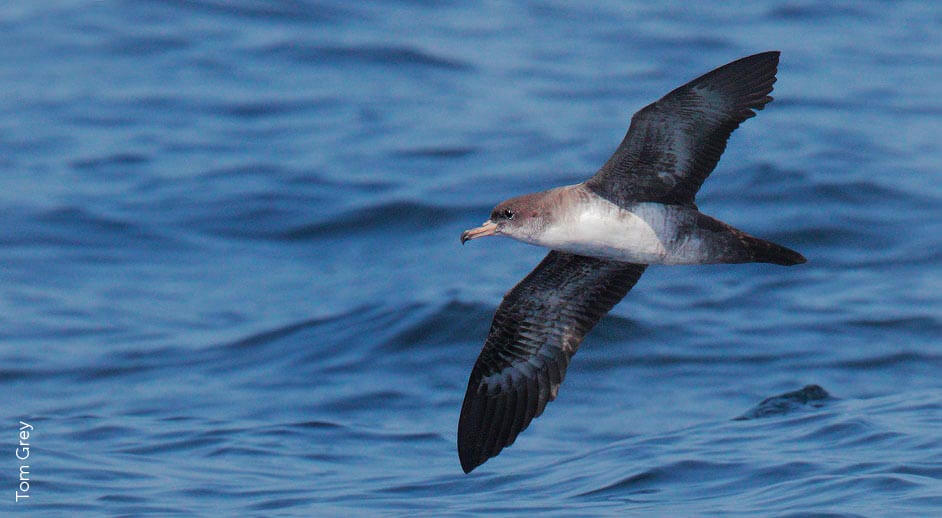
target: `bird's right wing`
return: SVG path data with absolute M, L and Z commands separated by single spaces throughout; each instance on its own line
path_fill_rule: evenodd
M 570 360 L 587 332 L 631 289 L 645 269 L 646 265 L 605 260 L 555 251 L 551 251 L 537 267 L 505 296 L 495 315 L 488 337 L 471 373 L 458 424 L 458 451 L 463 470 L 467 473 L 514 442 L 515 438 L 533 419 L 542 413 L 546 404 L 555 398 Z
M 681 86 L 636 113 L 632 118 L 628 132 L 614 154 L 586 184 L 590 189 L 617 204 L 633 201 L 652 201 L 684 204 L 691 203 L 703 182 L 715 167 L 733 130 L 772 100 L 768 94 L 773 90 L 780 52 L 772 51 L 743 58 L 718 68 Z

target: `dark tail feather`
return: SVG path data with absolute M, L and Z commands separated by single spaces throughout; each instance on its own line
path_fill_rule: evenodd
M 805 263 L 807 259 L 799 253 L 786 247 L 761 239 L 749 236 L 743 242 L 752 255 L 754 262 L 769 263 L 788 266 Z

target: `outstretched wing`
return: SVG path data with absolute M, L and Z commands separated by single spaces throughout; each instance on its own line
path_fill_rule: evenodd
M 672 91 L 659 100 L 636 113 L 632 118 L 628 132 L 614 154 L 586 184 L 590 189 L 618 204 L 633 201 L 655 201 L 667 203 L 691 204 L 702 183 L 715 167 L 733 130 L 773 99 L 768 95 L 772 90 L 779 58 L 779 51 L 771 51 L 743 58 L 716 69 Z
M 463 470 L 467 473 L 514 442 L 515 438 L 555 397 L 570 360 L 587 332 L 630 290 L 645 269 L 646 265 L 605 260 L 555 251 L 551 251 L 537 267 L 505 296 L 495 315 L 488 337 L 471 373 L 458 424 L 458 451 Z

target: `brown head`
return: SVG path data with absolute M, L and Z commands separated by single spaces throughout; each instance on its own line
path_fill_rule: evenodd
M 505 235 L 523 241 L 531 241 L 532 236 L 542 231 L 547 224 L 549 212 L 547 208 L 551 191 L 529 194 L 509 199 L 498 204 L 491 213 L 490 218 L 479 227 L 464 231 L 461 236 L 462 245 L 469 240 L 492 235 Z

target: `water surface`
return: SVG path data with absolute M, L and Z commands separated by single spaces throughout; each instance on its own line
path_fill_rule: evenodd
M 931 3 L 827 2 L 692 4 L 525 2 L 512 5 L 421 2 L 59 1 L 8 5 L 0 16 L 0 215 L 0 374 L 5 460 L 0 508 L 5 514 L 198 516 L 427 515 L 675 516 L 936 515 L 942 507 L 942 209 L 939 78 L 942 74 L 942 9 Z M 510 448 L 466 477 L 455 452 L 456 422 L 467 379 L 501 296 L 539 261 L 544 251 L 507 240 L 482 240 L 460 247 L 459 232 L 480 223 L 499 199 L 588 178 L 618 144 L 634 111 L 695 76 L 741 56 L 772 49 L 783 51 L 772 104 L 736 131 L 722 161 L 697 198 L 703 212 L 801 251 L 809 263 L 791 268 L 763 265 L 654 267 L 584 341 L 557 399 Z M 12 454 L 20 419 L 34 425 L 29 500 L 12 502 L 19 464 Z

